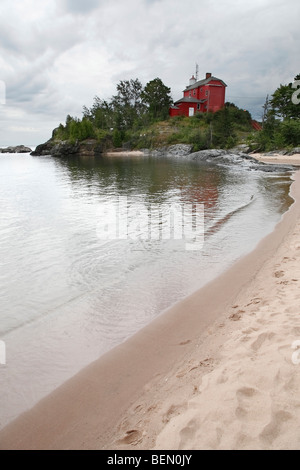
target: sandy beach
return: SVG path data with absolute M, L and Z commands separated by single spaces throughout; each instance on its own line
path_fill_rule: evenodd
M 268 155 L 261 153 L 251 153 L 250 155 L 254 158 L 265 163 L 280 164 L 289 164 L 297 166 L 300 166 L 300 154 L 288 155 L 284 155 L 277 153 L 271 154 L 273 155 Z
M 262 240 L 253 252 L 241 259 L 219 277 L 169 309 L 131 338 L 87 367 L 13 422 L 0 431 L 0 449 L 128 449 L 132 450 L 153 449 L 175 450 L 194 449 L 300 449 L 299 427 L 300 413 L 300 351 L 296 350 L 300 342 L 300 171 L 294 173 L 291 194 L 295 201 L 273 232 Z M 288 163 L 300 164 L 300 155 L 294 155 Z M 281 155 L 276 163 L 287 163 Z
M 139 150 L 121 151 L 120 150 L 116 151 L 110 150 L 112 151 L 108 151 L 103 154 L 104 157 L 142 157 L 144 156 L 144 152 Z

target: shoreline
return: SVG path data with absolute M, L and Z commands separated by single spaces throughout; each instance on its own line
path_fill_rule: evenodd
M 286 164 L 294 166 L 300 166 L 300 152 L 292 155 L 284 155 L 280 153 L 273 152 L 269 153 L 259 152 L 250 152 L 248 155 L 260 162 L 268 164 Z M 131 150 L 127 151 L 119 150 L 112 150 L 104 153 L 102 157 L 145 157 L 149 153 L 142 150 Z
M 145 156 L 145 153 L 142 151 L 137 150 L 123 151 L 115 151 L 111 150 L 113 151 L 107 151 L 103 153 L 103 157 L 141 157 Z
M 300 214 L 300 172 L 293 177 L 298 181 L 292 185 L 292 192 L 296 194 L 297 200 L 285 214 L 273 232 L 262 240 L 253 252 L 243 258 L 212 282 L 167 310 L 131 338 L 84 369 L 40 402 L 32 409 L 22 415 L 0 431 L 0 448 L 15 449 L 150 449 L 154 447 L 158 433 L 158 446 L 165 442 L 164 427 L 188 408 L 187 402 L 198 394 L 195 388 L 202 377 L 214 371 L 218 358 L 220 346 L 238 328 L 234 328 L 245 315 L 236 307 L 238 298 L 246 294 L 266 262 L 274 262 L 272 257 L 280 247 L 284 238 L 291 232 Z M 187 372 L 190 368 L 193 379 Z M 179 445 L 175 444 L 172 448 L 177 449 Z M 159 448 L 168 448 L 166 444 Z M 181 397 L 175 398 L 172 393 Z M 244 302 L 240 298 L 239 305 Z
M 288 155 L 284 155 L 277 153 L 274 152 L 272 155 L 263 153 L 250 153 L 249 155 L 259 161 L 264 162 L 262 163 L 281 164 L 288 164 L 296 166 L 300 166 L 300 154 Z
M 300 417 L 298 395 L 300 379 L 297 369 L 300 365 L 300 355 L 296 348 L 300 335 L 299 302 L 298 288 L 300 280 L 300 239 L 299 235 L 300 221 L 300 170 L 293 174 L 294 181 L 290 192 L 295 201 L 289 210 L 285 213 L 273 232 L 263 239 L 252 252 L 228 270 L 228 282 L 232 281 L 232 270 L 244 275 L 245 264 L 249 263 L 249 278 L 239 293 L 234 297 L 227 283 L 228 294 L 223 312 L 190 347 L 179 362 L 165 375 L 164 380 L 154 380 L 147 387 L 116 427 L 114 439 L 104 449 L 124 450 L 144 449 L 161 450 L 258 450 L 299 449 L 300 441 L 297 429 Z M 136 438 L 132 440 L 132 430 L 136 431 Z

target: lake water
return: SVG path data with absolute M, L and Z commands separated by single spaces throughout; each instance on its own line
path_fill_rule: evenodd
M 180 159 L 141 157 L 135 158 L 62 159 L 49 157 L 33 157 L 28 154 L 1 154 L 0 159 L 0 345 L 5 345 L 6 363 L 0 365 L 0 428 L 85 366 L 133 334 L 174 303 L 201 287 L 255 247 L 259 240 L 272 230 L 291 203 L 289 196 L 290 172 L 266 172 L 246 161 L 241 164 L 200 162 Z M 181 237 L 169 230 L 172 224 L 176 227 L 183 209 L 187 217 L 194 215 L 194 239 Z M 204 227 L 204 239 L 199 235 Z

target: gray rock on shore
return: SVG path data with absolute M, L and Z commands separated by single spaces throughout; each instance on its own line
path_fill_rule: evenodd
M 10 146 L 6 148 L 0 148 L 0 153 L 28 153 L 32 152 L 32 149 L 23 145 L 19 145 L 17 146 Z
M 102 146 L 94 139 L 88 139 L 82 142 L 76 141 L 73 143 L 66 141 L 54 141 L 50 139 L 50 140 L 42 144 L 38 145 L 31 155 L 36 156 L 50 156 L 60 157 L 83 156 L 92 157 L 99 156 L 102 152 Z
M 176 145 L 166 146 L 162 147 L 151 150 L 149 149 L 145 149 L 143 154 L 155 157 L 169 156 L 176 157 L 180 157 L 185 156 L 190 154 L 193 146 L 189 144 L 174 144 Z

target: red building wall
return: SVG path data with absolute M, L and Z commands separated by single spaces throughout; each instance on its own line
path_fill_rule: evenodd
M 207 110 L 213 112 L 215 112 L 219 110 L 224 106 L 225 100 L 225 87 L 223 86 L 211 86 L 207 88 L 209 88 L 208 95 Z
M 184 90 L 183 94 L 184 98 L 194 98 L 200 100 L 206 100 L 201 103 L 197 103 L 181 102 L 179 101 L 175 103 L 175 107 L 171 107 L 168 114 L 172 117 L 178 115 L 182 115 L 189 116 L 189 108 L 193 107 L 195 115 L 198 112 L 209 112 L 207 111 L 215 112 L 222 108 L 225 103 L 225 93 L 226 85 L 221 80 L 217 80 L 211 79 L 208 83 L 204 84 L 192 89 Z M 210 78 L 211 74 L 207 74 L 206 78 Z
M 197 110 L 197 103 L 186 103 L 184 102 L 177 105 L 176 108 L 170 108 L 169 111 L 169 115 L 172 117 L 179 115 L 182 115 L 189 116 L 189 108 L 191 108 L 191 106 L 194 110 L 194 114 L 196 114 Z

